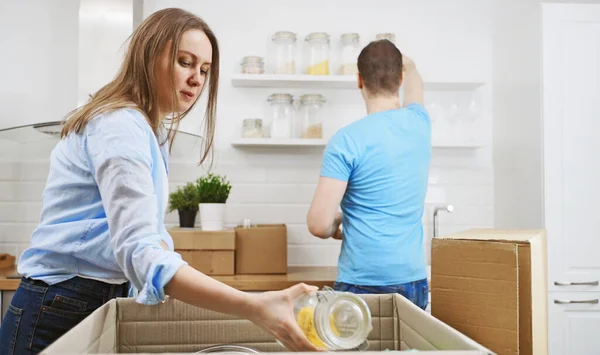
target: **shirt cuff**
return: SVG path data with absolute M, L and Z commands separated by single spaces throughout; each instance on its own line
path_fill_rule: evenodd
M 155 272 L 150 273 L 142 289 L 138 294 L 136 299 L 136 303 L 148 305 L 154 305 L 165 301 L 166 295 L 164 291 L 165 287 L 175 274 L 182 266 L 187 265 L 187 262 L 178 257 L 169 258 L 168 263 L 159 263 L 153 267 Z

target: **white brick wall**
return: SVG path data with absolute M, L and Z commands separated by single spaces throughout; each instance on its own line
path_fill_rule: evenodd
M 318 178 L 321 151 L 299 154 L 294 152 L 294 158 L 299 158 L 300 164 L 281 163 L 290 160 L 290 155 L 277 152 L 275 158 L 269 161 L 267 152 L 261 159 L 254 157 L 255 164 L 249 164 L 245 156 L 232 157 L 226 152 L 215 159 L 228 162 L 213 165 L 213 172 L 227 175 L 233 186 L 227 206 L 227 226 L 233 226 L 241 223 L 244 218 L 250 218 L 256 223 L 285 223 L 288 227 L 288 259 L 290 265 L 336 265 L 341 243 L 334 240 L 322 240 L 310 235 L 305 224 L 306 216 Z M 428 256 L 432 227 L 432 206 L 439 204 L 454 204 L 455 210 L 453 214 L 440 213 L 440 235 L 473 227 L 493 227 L 493 174 L 491 169 L 474 156 L 460 157 L 464 153 L 460 151 L 434 151 L 425 214 L 423 219 L 426 236 L 426 252 Z M 23 143 L 32 146 L 27 149 L 36 159 L 16 161 L 4 160 L 0 162 L 0 240 L 0 251 L 18 255 L 28 246 L 30 235 L 39 220 L 41 208 L 41 196 L 49 168 L 47 144 Z M 197 167 L 197 162 L 177 153 L 170 160 L 170 187 L 171 191 L 189 181 L 193 181 L 204 173 L 203 167 Z M 178 222 L 177 211 L 166 214 L 166 223 L 175 226 Z M 7 146 L 6 142 L 0 141 L 0 148 Z M 47 159 L 39 159 L 44 153 Z M 231 158 L 223 159 L 224 155 Z

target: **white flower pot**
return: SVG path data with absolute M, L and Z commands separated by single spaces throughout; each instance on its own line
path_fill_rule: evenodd
M 224 229 L 225 209 L 225 203 L 199 203 L 200 220 L 201 230 L 206 231 L 219 231 Z

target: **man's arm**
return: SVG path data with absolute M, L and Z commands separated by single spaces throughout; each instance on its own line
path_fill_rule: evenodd
M 424 105 L 423 84 L 422 79 L 418 71 L 414 62 L 407 56 L 403 55 L 403 75 L 404 97 L 403 102 L 405 107 L 410 104 L 415 103 L 421 104 L 423 107 Z
M 337 212 L 338 208 L 346 190 L 348 182 L 326 177 L 320 177 L 307 217 L 307 222 L 310 233 L 317 237 L 325 239 L 334 235 L 338 230 L 341 223 L 341 213 Z

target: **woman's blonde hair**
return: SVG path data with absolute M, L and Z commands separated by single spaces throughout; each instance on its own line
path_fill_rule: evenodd
M 201 30 L 206 34 L 212 46 L 212 60 L 207 79 L 200 94 L 204 91 L 205 86 L 209 87 L 207 108 L 205 114 L 205 123 L 200 164 L 212 153 L 215 127 L 219 71 L 219 50 L 215 35 L 205 22 L 197 16 L 181 9 L 170 8 L 155 12 L 145 20 L 140 25 L 129 38 L 130 43 L 120 70 L 114 79 L 95 93 L 87 103 L 67 114 L 61 134 L 62 138 L 71 132 L 81 133 L 89 121 L 100 114 L 117 109 L 127 107 L 136 109 L 145 115 L 154 132 L 157 136 L 164 117 L 158 117 L 159 111 L 157 80 L 154 76 L 154 68 L 161 53 L 171 40 L 172 45 L 169 56 L 171 82 L 173 89 L 170 108 L 176 108 L 177 99 L 173 74 L 174 64 L 182 34 L 189 30 Z M 172 146 L 180 122 L 196 103 L 183 113 L 174 112 L 166 137 Z

